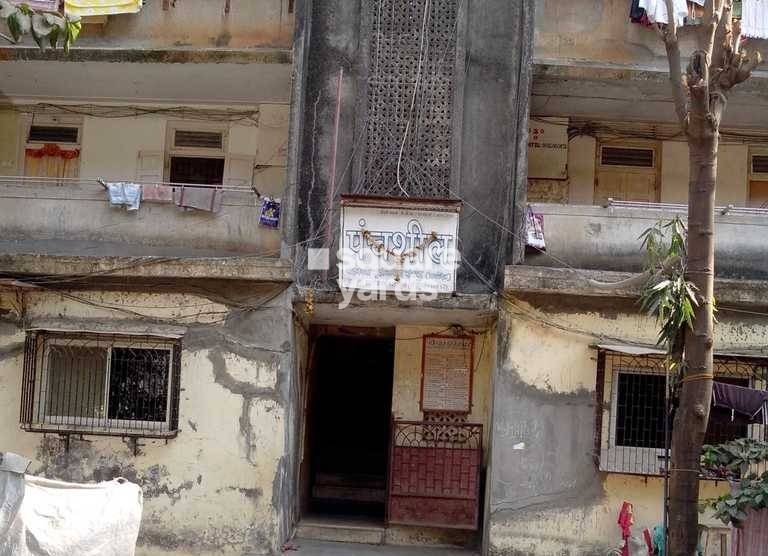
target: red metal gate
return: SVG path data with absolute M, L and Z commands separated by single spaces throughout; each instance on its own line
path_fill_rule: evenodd
M 476 530 L 478 526 L 480 486 L 480 471 L 482 459 L 482 425 L 478 424 L 403 421 L 394 421 L 392 438 L 388 491 L 387 518 L 389 523 L 411 525 Z

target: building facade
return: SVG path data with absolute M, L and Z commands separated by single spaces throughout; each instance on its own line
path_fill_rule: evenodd
M 139 13 L 97 14 L 83 18 L 83 32 L 70 52 L 40 52 L 32 42 L 2 48 L 0 67 L 0 252 L 1 351 L 0 362 L 1 449 L 32 458 L 30 473 L 84 483 L 123 476 L 142 485 L 145 499 L 138 554 L 274 554 L 290 532 L 289 438 L 293 365 L 292 267 L 282 252 L 281 230 L 274 209 L 284 194 L 292 63 L 293 3 L 286 0 L 145 2 Z M 139 207 L 131 204 L 136 185 L 144 191 Z
M 136 13 L 92 16 L 69 56 L 24 45 L 2 48 L 0 59 L 0 151 L 0 449 L 33 458 L 31 472 L 64 480 L 97 481 L 123 475 L 143 486 L 145 500 L 138 554 L 274 554 L 294 537 L 390 544 L 464 546 L 492 555 L 598 555 L 621 541 L 616 519 L 623 500 L 633 502 L 637 527 L 661 524 L 663 499 L 660 400 L 664 385 L 655 323 L 637 309 L 637 287 L 600 285 L 623 280 L 644 268 L 638 235 L 661 219 L 686 214 L 687 147 L 674 123 L 663 48 L 653 30 L 629 21 L 630 1 L 482 0 L 181 0 L 148 2 Z M 764 388 L 766 262 L 763 248 L 766 191 L 763 75 L 759 72 L 732 95 L 723 130 L 718 181 L 716 373 L 723 382 Z M 723 427 L 708 432 L 711 442 L 738 436 L 764 437 L 763 427 Z M 723 492 L 724 484 L 706 481 L 702 498 Z M 684 51 L 692 49 L 690 33 L 683 27 Z M 131 196 L 138 185 L 144 194 L 139 207 Z
M 543 224 L 545 246 L 528 247 L 523 263 L 508 267 L 501 318 L 506 328 L 494 390 L 494 465 L 490 513 L 490 540 L 496 554 L 597 554 L 618 543 L 621 534 L 616 522 L 624 500 L 634 504 L 635 534 L 663 523 L 663 417 L 664 367 L 655 346 L 658 325 L 639 310 L 637 287 L 605 287 L 600 283 L 619 282 L 644 268 L 640 234 L 662 220 L 686 216 L 688 197 L 688 148 L 675 120 L 664 47 L 654 29 L 630 20 L 630 1 L 564 2 L 536 1 L 536 24 L 529 130 L 527 201 L 538 222 Z M 761 115 L 766 73 L 760 68 L 744 86 L 733 90 L 721 132 L 717 186 L 715 294 L 718 306 L 715 334 L 715 381 L 764 389 L 766 318 L 764 296 L 766 272 L 764 251 L 766 214 L 760 173 L 766 123 Z M 705 442 L 715 443 L 736 437 L 766 438 L 764 427 L 711 423 Z M 722 481 L 701 481 L 701 500 L 713 498 L 729 489 Z M 684 64 L 694 47 L 693 27 L 686 25 L 679 29 Z M 765 51 L 763 39 L 747 38 L 743 48 Z M 700 518 L 701 524 L 723 527 L 706 512 Z M 695 24 L 696 4 L 689 1 L 690 23 Z M 711 554 L 720 554 L 720 542 L 710 542 Z

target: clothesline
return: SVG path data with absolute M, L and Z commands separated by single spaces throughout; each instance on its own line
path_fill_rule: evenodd
M 172 187 L 199 188 L 209 188 L 231 192 L 252 193 L 259 197 L 263 197 L 256 187 L 252 185 L 236 186 L 238 185 L 217 185 L 184 183 L 174 182 L 132 180 L 128 179 L 118 180 L 107 180 L 103 178 L 90 179 L 86 178 L 46 177 L 18 176 L 0 176 L 0 183 L 4 185 L 12 185 L 19 184 L 19 186 L 35 182 L 43 184 L 49 183 L 59 185 L 63 183 L 76 184 L 93 184 L 105 188 L 106 183 L 113 181 L 120 181 L 134 183 L 138 185 L 147 185 L 149 186 L 160 185 Z
M 262 195 L 255 186 L 240 186 L 208 184 L 200 184 L 173 182 L 153 181 L 122 180 L 125 183 L 130 183 L 145 186 L 164 186 L 178 188 L 190 188 L 213 189 L 218 191 L 239 192 L 249 192 L 253 193 L 261 199 Z M 95 181 L 106 190 L 109 182 L 103 178 L 97 178 Z M 84 181 L 80 180 L 75 179 L 75 181 Z

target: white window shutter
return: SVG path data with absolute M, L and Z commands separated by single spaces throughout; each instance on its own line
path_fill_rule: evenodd
M 254 156 L 240 155 L 228 155 L 226 161 L 224 181 L 226 185 L 252 186 L 253 176 L 255 160 Z
M 139 151 L 138 156 L 136 178 L 137 182 L 158 183 L 163 181 L 164 173 L 164 155 L 163 151 Z

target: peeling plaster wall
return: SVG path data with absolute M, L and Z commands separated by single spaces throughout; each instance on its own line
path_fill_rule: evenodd
M 586 336 L 561 331 L 502 311 L 499 326 L 499 364 L 494 380 L 492 464 L 489 494 L 489 555 L 581 556 L 603 554 L 605 549 L 620 542 L 620 532 L 615 522 L 622 500 L 635 503 L 636 519 L 635 533 L 662 521 L 662 482 L 660 478 L 647 478 L 597 472 L 593 458 L 595 425 L 596 351 L 588 346 L 596 341 Z M 568 327 L 635 342 L 654 343 L 657 331 L 653 320 L 640 315 L 613 309 L 609 299 L 602 311 L 589 308 L 578 300 L 548 299 L 516 300 L 515 304 L 530 313 Z M 735 320 L 723 310 L 716 328 L 716 349 L 727 350 L 765 345 L 768 340 L 768 323 L 757 318 Z M 701 494 L 702 499 L 718 495 L 726 487 L 721 483 L 703 482 Z M 711 516 L 705 515 L 703 521 L 714 522 Z
M 161 48 L 217 48 L 250 49 L 269 47 L 280 48 L 290 48 L 294 16 L 288 9 L 292 3 L 287 0 L 230 0 L 230 13 L 225 13 L 225 0 L 176 0 L 168 4 L 170 9 L 164 10 L 162 1 L 148 2 L 138 14 L 122 14 L 109 17 L 105 23 L 97 18 L 84 18 L 84 30 L 78 41 L 79 47 L 152 49 Z
M 428 334 L 445 333 L 445 327 L 405 326 L 396 326 L 392 411 L 394 418 L 402 420 L 420 420 L 424 417 L 420 409 L 420 402 L 422 367 L 423 336 Z M 484 446 L 487 446 L 489 428 L 490 380 L 495 350 L 495 333 L 489 330 L 475 336 L 474 353 L 474 364 L 472 410 L 467 422 L 484 424 Z
M 120 438 L 85 436 L 71 438 L 68 454 L 58 436 L 23 432 L 18 426 L 24 333 L 20 325 L 11 321 L 18 307 L 14 294 L 0 293 L 0 383 L 0 450 L 17 452 L 33 459 L 32 474 L 80 482 L 107 480 L 119 475 L 141 484 L 146 498 L 138 552 L 140 556 L 175 554 L 272 554 L 288 534 L 281 513 L 293 460 L 286 452 L 293 436 L 286 424 L 293 371 L 290 298 L 286 291 L 268 303 L 266 310 L 239 312 L 197 295 L 105 291 L 69 292 L 97 306 L 62 298 L 56 293 L 26 293 L 24 307 L 25 315 L 32 327 L 43 323 L 99 331 L 125 331 L 137 327 L 160 330 L 169 323 L 188 328 L 183 338 L 179 419 L 181 431 L 174 440 L 140 440 L 138 455 Z M 103 305 L 123 307 L 151 316 L 152 322 L 107 309 Z

